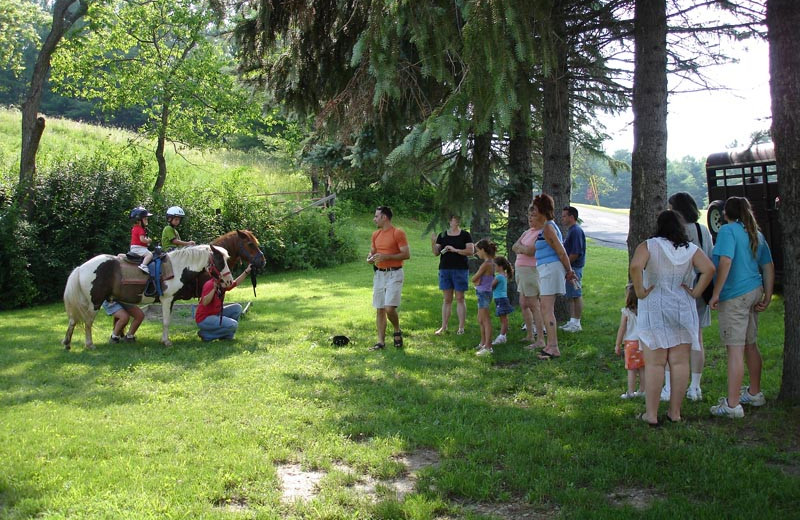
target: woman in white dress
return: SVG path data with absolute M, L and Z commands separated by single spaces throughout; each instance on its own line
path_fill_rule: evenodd
M 684 220 L 687 237 L 689 241 L 700 248 L 710 259 L 713 247 L 713 239 L 707 227 L 698 223 L 700 213 L 693 197 L 688 192 L 677 192 L 668 198 L 669 209 L 673 210 L 680 214 Z M 702 400 L 701 379 L 705 362 L 703 338 L 703 329 L 711 325 L 711 311 L 709 306 L 702 297 L 695 301 L 697 309 L 699 322 L 699 334 L 700 350 L 692 350 L 690 358 L 691 378 L 686 397 L 693 401 Z M 671 392 L 669 378 L 671 374 L 667 365 L 665 373 L 665 384 L 661 394 L 661 401 L 669 401 Z
M 646 411 L 638 417 L 652 426 L 659 426 L 658 411 L 665 364 L 669 362 L 671 369 L 671 383 L 672 389 L 667 419 L 673 422 L 681 421 L 681 407 L 688 384 L 690 351 L 700 349 L 698 315 L 694 300 L 699 297 L 712 278 L 715 270 L 713 263 L 698 247 L 688 241 L 683 222 L 676 212 L 665 210 L 658 216 L 656 233 L 638 246 L 630 263 L 630 276 L 639 301 L 636 331 L 645 357 L 645 391 Z M 691 289 L 696 270 L 702 276 Z

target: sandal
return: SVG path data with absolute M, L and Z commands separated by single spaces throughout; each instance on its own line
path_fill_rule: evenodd
M 402 348 L 403 346 L 403 342 L 402 331 L 398 330 L 393 333 L 393 342 L 395 347 L 398 348 Z
M 670 413 L 666 413 L 665 416 L 666 420 L 671 423 L 683 423 L 684 421 L 684 419 L 682 418 L 677 420 L 672 418 L 669 414 Z
M 383 343 L 378 342 L 368 349 L 369 351 L 373 351 L 378 350 L 385 348 L 385 344 Z
M 464 330 L 463 328 L 459 328 L 456 333 L 458 335 L 463 335 L 465 331 Z
M 652 423 L 647 420 L 646 417 L 646 412 L 643 412 L 636 415 L 636 419 L 645 423 L 649 426 L 655 428 L 659 427 L 661 426 L 661 422 Z
M 542 350 L 542 352 L 537 357 L 541 360 L 550 360 L 559 358 L 562 356 L 559 354 L 553 354 L 544 350 Z
M 447 329 L 445 328 L 439 328 L 433 333 L 438 336 L 445 334 L 447 331 Z

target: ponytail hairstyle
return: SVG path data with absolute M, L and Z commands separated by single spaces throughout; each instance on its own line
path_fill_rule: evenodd
M 635 292 L 633 284 L 629 283 L 626 287 L 626 308 L 634 312 L 638 313 L 638 299 Z
M 495 259 L 495 264 L 500 266 L 506 274 L 507 279 L 510 281 L 513 279 L 514 273 L 513 267 L 510 263 L 505 257 L 501 256 L 497 256 Z
M 750 204 L 747 198 L 732 196 L 727 199 L 724 206 L 725 215 L 729 220 L 741 222 L 749 238 L 750 248 L 754 258 L 756 257 L 759 244 L 758 231 L 759 233 L 759 227 L 756 221 Z
M 490 239 L 484 238 L 475 243 L 475 247 L 484 251 L 492 258 L 496 255 L 497 247 Z

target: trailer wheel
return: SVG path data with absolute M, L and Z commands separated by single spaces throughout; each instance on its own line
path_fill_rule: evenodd
M 715 239 L 720 227 L 725 223 L 723 215 L 724 201 L 716 200 L 709 205 L 707 213 L 707 222 L 709 230 Z

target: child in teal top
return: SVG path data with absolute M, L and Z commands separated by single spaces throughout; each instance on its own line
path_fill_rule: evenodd
M 508 322 L 508 314 L 513 313 L 513 307 L 510 303 L 507 293 L 507 287 L 508 281 L 513 279 L 513 268 L 508 260 L 505 257 L 499 256 L 495 258 L 495 276 L 493 284 L 493 298 L 496 304 L 495 314 L 499 317 L 501 325 L 501 330 L 499 334 L 492 343 L 492 345 L 503 344 L 507 342 Z

